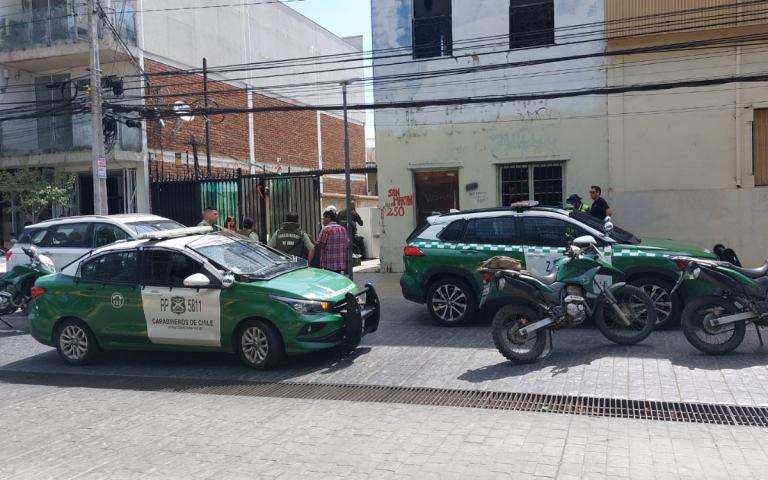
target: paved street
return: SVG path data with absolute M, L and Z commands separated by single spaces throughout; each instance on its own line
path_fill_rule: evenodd
M 8 383 L 0 381 L 0 406 L 4 441 L 0 478 L 114 478 L 155 477 L 236 478 L 377 478 L 381 477 L 446 478 L 768 478 L 768 431 L 760 428 L 510 412 L 443 407 L 140 391 Z M 425 308 L 401 299 L 396 275 L 360 274 L 356 280 L 375 284 L 382 300 L 384 316 L 379 332 L 364 339 L 358 351 L 345 357 L 334 351 L 290 359 L 275 371 L 263 373 L 246 370 L 233 356 L 224 354 L 110 353 L 89 367 L 73 368 L 62 364 L 54 350 L 31 340 L 23 316 L 8 318 L 17 329 L 0 331 L 0 371 L 83 374 L 213 380 L 276 381 L 430 387 L 745 405 L 768 405 L 768 347 L 760 347 L 753 329 L 737 353 L 719 358 L 702 355 L 687 343 L 680 331 L 656 332 L 642 345 L 631 347 L 614 346 L 590 326 L 555 333 L 555 350 L 531 366 L 512 366 L 492 346 L 487 317 L 466 328 L 448 329 L 433 324 Z

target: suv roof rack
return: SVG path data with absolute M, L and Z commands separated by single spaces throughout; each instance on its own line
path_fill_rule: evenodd
M 78 219 L 91 218 L 106 219 L 110 216 L 98 215 L 81 215 L 79 216 L 71 216 L 54 218 L 40 221 L 35 224 L 36 225 L 44 223 L 47 223 L 59 221 L 74 220 Z

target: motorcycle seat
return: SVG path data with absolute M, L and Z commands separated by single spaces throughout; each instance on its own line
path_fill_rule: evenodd
M 748 269 L 740 267 L 731 264 L 727 267 L 744 275 L 749 278 L 753 279 L 757 279 L 766 276 L 768 273 L 768 259 L 762 266 L 756 269 Z
M 519 273 L 530 276 L 541 282 L 545 285 L 551 285 L 556 282 L 557 274 L 557 269 L 555 268 L 549 275 L 545 276 L 536 274 L 530 271 L 524 270 Z

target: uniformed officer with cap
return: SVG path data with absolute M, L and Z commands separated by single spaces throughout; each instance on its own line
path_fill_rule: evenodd
M 572 194 L 566 201 L 566 203 L 571 206 L 567 209 L 584 213 L 589 213 L 590 210 L 588 206 L 582 203 L 582 198 L 576 194 Z

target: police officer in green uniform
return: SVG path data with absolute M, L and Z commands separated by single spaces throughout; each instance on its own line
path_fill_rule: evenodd
M 272 236 L 269 241 L 269 246 L 287 254 L 303 258 L 311 264 L 314 253 L 314 245 L 306 233 L 301 228 L 297 212 L 291 212 L 286 215 L 286 220 L 281 229 Z
M 590 210 L 588 206 L 582 203 L 582 198 L 576 194 L 572 194 L 566 201 L 566 202 L 570 207 L 566 209 L 585 213 L 589 213 Z

